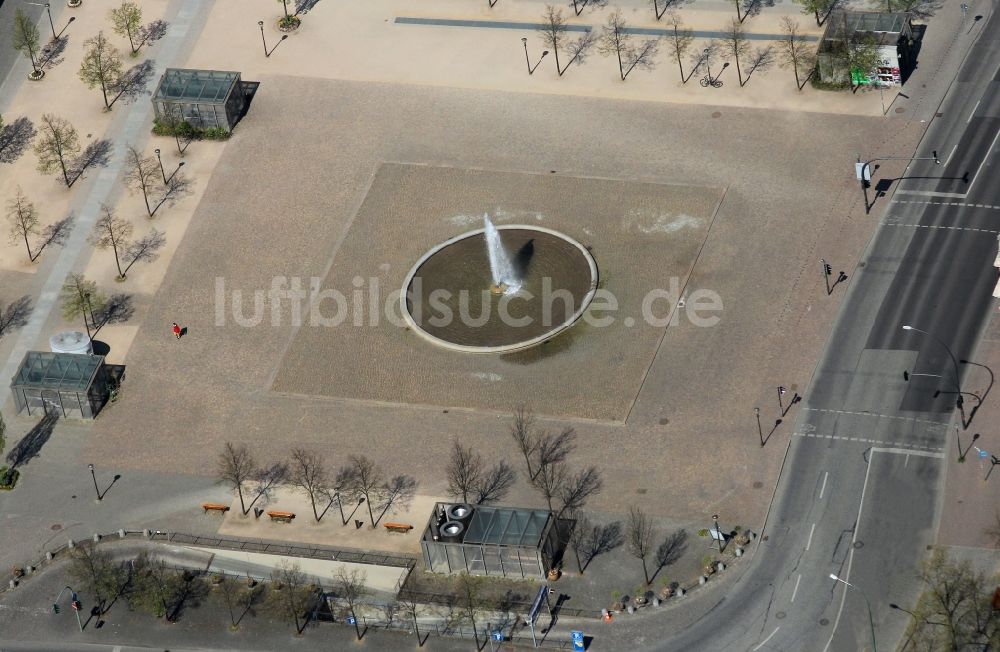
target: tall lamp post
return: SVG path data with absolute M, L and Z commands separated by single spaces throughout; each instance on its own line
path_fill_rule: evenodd
M 764 441 L 760 419 L 760 415 L 759 406 L 754 408 L 757 423 L 760 442 L 761 447 L 764 447 L 765 443 Z
M 54 23 L 51 14 L 50 3 L 25 2 L 24 4 L 27 4 L 37 6 L 44 7 L 48 15 L 48 19 L 50 23 L 50 27 L 52 32 L 52 39 L 53 41 L 57 39 L 57 35 L 54 27 Z
M 154 151 L 157 158 L 163 181 L 166 186 L 167 183 L 167 177 L 166 177 L 161 158 L 161 151 L 158 147 Z
M 871 159 L 863 163 L 859 154 L 856 164 L 856 173 L 862 188 L 866 215 L 870 213 L 871 206 L 869 202 L 867 190 L 871 176 L 871 172 L 870 168 L 871 164 L 878 161 L 899 160 L 913 161 L 918 160 L 933 160 L 937 166 L 940 162 L 936 149 L 931 157 L 880 157 Z
M 266 41 L 264 33 L 264 21 L 257 21 L 260 29 L 265 57 L 270 57 L 267 49 Z
M 831 573 L 829 578 L 842 583 L 860 593 L 864 599 L 867 607 L 870 625 L 870 629 L 873 647 L 873 652 L 877 652 L 877 645 L 873 618 L 870 603 L 864 591 L 855 585 L 850 583 L 847 581 L 840 578 L 835 574 Z
M 89 464 L 88 466 L 92 476 L 93 482 L 95 489 L 96 496 L 98 501 L 102 501 L 102 498 L 96 479 L 95 469 L 93 464 Z
M 522 37 L 521 41 L 524 48 L 525 53 L 526 63 L 529 75 L 533 75 L 533 73 L 538 66 L 544 58 L 548 54 L 548 50 L 543 50 L 543 51 L 539 60 L 533 68 L 530 63 L 530 59 L 528 54 L 527 41 L 527 37 Z
M 927 331 L 908 325 L 901 325 L 903 331 L 914 331 L 926 335 L 934 340 L 943 347 L 948 354 L 952 362 L 955 375 L 955 385 L 961 393 L 961 377 L 957 359 L 947 344 L 939 337 Z

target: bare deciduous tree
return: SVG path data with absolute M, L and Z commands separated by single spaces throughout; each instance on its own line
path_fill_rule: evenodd
M 666 536 L 657 548 L 655 555 L 656 569 L 654 576 L 664 567 L 672 564 L 679 560 L 687 546 L 687 539 L 688 535 L 686 530 L 682 528 Z
M 166 204 L 171 206 L 182 197 L 188 194 L 191 189 L 191 182 L 179 172 L 175 172 L 172 176 L 167 177 L 167 183 L 163 185 L 163 189 L 161 197 L 151 211 L 150 217 L 162 206 Z
M 259 466 L 246 444 L 234 444 L 227 441 L 219 456 L 216 467 L 216 477 L 218 482 L 229 485 L 238 493 L 243 515 L 247 515 L 256 502 L 262 498 L 266 501 L 274 490 L 287 480 L 287 466 L 281 463 L 275 463 L 266 467 Z M 248 506 L 245 502 L 244 488 L 250 484 L 249 493 L 254 497 Z
M 792 0 L 797 4 L 801 5 L 803 14 L 813 14 L 816 20 L 817 26 L 821 26 L 836 2 L 836 0 Z
M 356 614 L 356 609 L 360 604 L 367 592 L 366 586 L 367 576 L 365 572 L 358 569 L 348 570 L 346 566 L 341 566 L 334 575 L 335 589 L 339 598 L 345 602 L 355 624 L 357 639 L 361 640 L 363 635 Z
M 131 144 L 126 147 L 125 175 L 124 179 L 127 186 L 134 191 L 142 191 L 148 215 L 152 217 L 154 212 L 150 204 L 150 196 L 156 187 L 157 180 L 160 175 L 158 164 L 152 157 L 145 156 Z
M 601 491 L 603 484 L 600 474 L 595 467 L 590 466 L 572 475 L 568 475 L 562 483 L 558 490 L 561 506 L 556 515 L 557 520 L 565 513 L 571 513 L 582 509 L 589 499 Z
M 322 454 L 297 447 L 292 449 L 291 454 L 292 460 L 289 481 L 310 499 L 315 520 L 319 523 L 333 503 L 332 490 L 332 483 Z M 326 502 L 326 506 L 320 513 L 317 503 Z
M 576 15 L 578 16 L 582 14 L 588 7 L 594 10 L 607 6 L 608 0 L 571 0 L 572 6 Z
M 36 54 L 39 50 L 40 35 L 35 23 L 19 6 L 15 11 L 12 29 L 12 47 L 18 52 L 30 59 L 33 69 L 33 75 L 40 76 L 40 71 L 37 63 Z
M 134 227 L 127 221 L 116 216 L 108 205 L 102 203 L 101 207 L 102 215 L 97 218 L 93 231 L 89 239 L 90 244 L 99 249 L 111 248 L 114 254 L 119 280 L 126 279 L 126 274 L 121 265 L 121 256 L 131 244 L 130 238 Z
M 744 86 L 744 80 L 742 76 L 740 61 L 748 52 L 750 47 L 742 27 L 740 20 L 732 19 L 726 33 L 725 46 L 728 51 L 734 58 L 740 86 Z
M 14 198 L 8 200 L 8 209 L 7 216 L 10 223 L 9 236 L 9 241 L 12 245 L 23 239 L 30 262 L 34 262 L 40 253 L 33 253 L 31 248 L 30 241 L 38 232 L 39 218 L 32 202 L 27 199 L 20 186 L 17 186 Z
M 137 53 L 143 42 L 139 40 L 142 22 L 142 10 L 136 3 L 123 1 L 120 6 L 110 9 L 110 18 L 113 26 L 114 32 L 120 36 L 127 37 L 129 41 L 133 56 Z M 139 39 L 138 47 L 135 43 Z
M 96 283 L 88 280 L 78 273 L 70 273 L 60 292 L 60 300 L 63 318 L 68 321 L 82 316 L 89 336 L 91 336 L 91 325 L 97 327 L 97 318 L 95 313 L 102 311 L 107 303 L 107 298 L 102 294 L 98 292 Z M 88 323 L 88 313 L 90 318 Z
M 814 54 L 807 46 L 804 38 L 800 32 L 798 22 L 786 16 L 781 21 L 783 37 L 779 43 L 781 60 L 784 67 L 790 67 L 793 71 L 797 88 L 801 91 L 809 80 L 816 63 Z M 804 79 L 799 75 L 804 72 Z
M 102 31 L 96 36 L 84 41 L 85 52 L 78 75 L 81 80 L 91 89 L 100 86 L 106 110 L 110 110 L 113 102 L 109 101 L 108 93 L 111 88 L 118 84 L 122 76 L 123 68 L 120 53 L 104 36 Z
M 99 615 L 103 615 L 118 594 L 123 588 L 127 580 L 127 574 L 124 570 L 113 558 L 109 552 L 96 546 L 80 546 L 73 549 L 72 554 L 72 560 L 69 570 L 70 574 L 77 584 L 92 592 L 94 596 Z
M 422 648 L 422 644 L 418 618 L 422 604 L 414 599 L 410 598 L 400 598 L 398 601 L 399 609 L 412 623 L 418 646 Z
M 511 428 L 511 434 L 525 460 L 527 466 L 529 479 L 533 479 L 535 475 L 532 469 L 532 458 L 537 450 L 538 441 L 534 431 L 535 421 L 533 415 L 522 405 L 517 407 L 513 414 L 513 422 Z
M 565 427 L 558 435 L 551 433 L 544 433 L 537 439 L 537 472 L 542 472 L 546 467 L 564 462 L 575 446 L 576 433 L 572 427 Z
M 152 227 L 148 234 L 131 243 L 127 248 L 125 252 L 125 258 L 127 262 L 125 269 L 125 273 L 137 262 L 150 262 L 154 260 L 158 257 L 159 251 L 166 243 L 165 234 Z
M 744 79 L 744 85 L 748 83 L 752 75 L 757 71 L 764 72 L 771 66 L 774 61 L 774 51 L 771 45 L 760 47 L 755 49 L 749 58 L 748 72 Z
M 0 336 L 9 331 L 15 329 L 20 328 L 26 325 L 31 311 L 31 301 L 30 296 L 26 295 L 10 303 L 4 308 L 0 307 Z M 0 418 L 0 451 L 2 451 L 3 435 L 3 427 L 2 418 Z
M 647 562 L 648 556 L 652 550 L 654 533 L 653 526 L 648 516 L 639 508 L 633 505 L 629 509 L 627 528 L 627 539 L 629 553 L 641 561 L 646 585 L 650 584 Z
M 554 511 L 553 502 L 553 498 L 559 495 L 567 481 L 567 470 L 563 461 L 542 466 L 531 483 L 540 491 L 547 502 L 549 511 Z
M 381 486 L 379 492 L 379 516 L 373 520 L 372 527 L 374 528 L 386 513 L 394 507 L 404 507 L 408 505 L 415 494 L 418 483 L 416 479 L 409 475 L 401 474 L 392 478 Z
M 319 589 L 309 583 L 298 562 L 292 563 L 282 559 L 271 575 L 271 589 L 268 595 L 268 602 L 274 612 L 295 626 L 296 634 L 301 635 L 308 623 L 309 616 L 319 599 Z
M 4 124 L 4 120 L 0 117 L 0 163 L 12 163 L 20 157 L 33 139 L 36 133 L 32 121 L 25 117 L 21 117 L 8 124 Z
M 606 56 L 615 55 L 618 61 L 621 80 L 624 81 L 633 69 L 637 67 L 651 71 L 655 66 L 655 58 L 658 51 L 659 39 L 649 39 L 644 41 L 637 46 L 632 44 L 632 36 L 628 31 L 628 26 L 620 10 L 616 10 L 609 16 L 607 24 L 602 28 L 602 34 L 598 48 L 600 53 Z
M 694 38 L 693 31 L 685 26 L 682 19 L 676 13 L 672 13 L 668 19 L 668 24 L 671 31 L 671 35 L 668 42 L 671 51 L 675 57 L 679 66 L 680 76 L 682 83 L 686 84 L 691 75 L 685 77 L 682 63 L 682 59 L 686 54 L 692 45 Z
M 67 187 L 73 185 L 67 166 L 80 151 L 78 136 L 74 127 L 67 121 L 52 114 L 43 114 L 39 136 L 34 149 L 39 161 L 38 170 L 44 174 L 48 174 L 60 168 Z
M 591 48 L 596 42 L 596 36 L 593 31 L 584 32 L 578 39 L 568 40 L 568 32 L 562 8 L 557 8 L 552 5 L 546 5 L 546 10 L 543 16 L 543 26 L 538 30 L 543 43 L 553 51 L 558 75 L 562 76 L 572 63 L 582 64 Z M 559 55 L 560 47 L 571 56 L 565 66 L 561 66 Z
M 502 460 L 481 474 L 474 486 L 476 504 L 483 504 L 498 501 L 503 499 L 516 482 L 517 474 L 506 460 Z
M 358 495 L 364 498 L 368 509 L 372 528 L 376 528 L 373 503 L 380 499 L 380 491 L 384 483 L 384 475 L 381 469 L 371 460 L 363 455 L 355 456 L 351 455 L 349 459 L 349 465 L 352 470 L 352 487 Z
M 460 496 L 464 503 L 469 503 L 469 494 L 473 491 L 483 472 L 483 458 L 469 447 L 463 446 L 456 438 L 453 442 L 452 450 L 445 470 L 448 483 L 449 492 L 453 495 Z
M 477 624 L 477 616 L 487 608 L 487 602 L 483 595 L 483 579 L 463 571 L 458 577 L 457 582 L 458 603 L 464 620 L 468 621 L 472 627 L 477 649 L 479 649 L 479 636 Z

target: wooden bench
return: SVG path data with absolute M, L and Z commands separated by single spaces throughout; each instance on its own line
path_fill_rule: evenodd
M 273 521 L 279 521 L 289 523 L 296 517 L 295 513 L 282 511 L 268 511 L 267 514 L 271 519 Z
M 384 524 L 385 529 L 390 532 L 395 532 L 406 533 L 413 529 L 413 526 L 408 524 L 402 523 L 392 522 L 388 522 Z
M 201 505 L 205 513 L 212 511 L 216 511 L 220 512 L 224 514 L 229 511 L 230 507 L 228 505 L 216 503 L 204 503 Z

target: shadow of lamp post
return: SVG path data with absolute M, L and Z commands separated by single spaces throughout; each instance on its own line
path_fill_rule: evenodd
M 868 613 L 873 648 L 873 652 L 877 652 L 877 645 L 873 618 L 870 603 L 864 591 L 855 585 L 845 580 L 840 578 L 834 573 L 829 574 L 829 578 L 842 583 L 848 587 L 854 589 L 861 594 L 865 601 Z

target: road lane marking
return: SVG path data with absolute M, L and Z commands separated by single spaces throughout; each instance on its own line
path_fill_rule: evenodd
M 820 494 L 819 495 L 819 499 L 823 498 L 828 477 L 828 472 L 824 472 L 824 476 L 823 481 L 821 488 Z
M 828 435 L 795 431 L 792 436 L 807 438 L 826 439 L 877 445 L 888 447 L 879 449 L 886 452 L 910 453 L 920 455 L 941 456 L 940 451 L 944 450 L 944 446 L 931 446 L 916 444 L 908 444 L 901 442 L 873 439 L 864 437 L 845 435 Z
M 968 185 L 966 190 L 966 194 L 970 193 L 981 170 L 986 164 L 996 145 L 998 137 L 1000 139 L 1000 130 L 999 128 L 991 144 L 972 179 Z
M 849 411 L 807 407 L 802 409 L 809 411 L 860 416 L 873 417 L 911 421 L 918 423 L 925 423 L 937 426 L 946 427 L 948 424 L 938 421 L 923 419 L 919 419 L 915 417 L 910 417 L 869 412 Z M 809 431 L 814 431 L 816 427 L 811 427 Z
M 780 626 L 777 626 L 774 631 L 757 646 L 751 652 L 755 652 L 765 645 L 777 632 L 780 628 Z
M 801 575 L 800 573 L 797 577 L 796 581 L 790 601 L 790 602 L 794 602 L 799 586 L 799 584 L 801 579 Z
M 947 166 L 957 149 L 957 145 L 956 143 L 951 151 L 944 164 L 946 166 Z M 970 118 L 971 120 L 971 115 Z
M 978 100 L 969 115 L 968 119 L 967 120 L 967 125 L 972 120 L 982 100 Z
M 917 224 L 906 224 L 882 222 L 881 226 L 890 226 L 916 228 L 949 230 L 974 232 L 996 234 L 1000 233 L 1000 231 L 988 229 L 984 229 L 965 227 L 929 225 Z
M 815 523 L 812 523 L 809 535 L 805 549 L 807 551 L 810 549 L 811 543 L 815 528 Z

